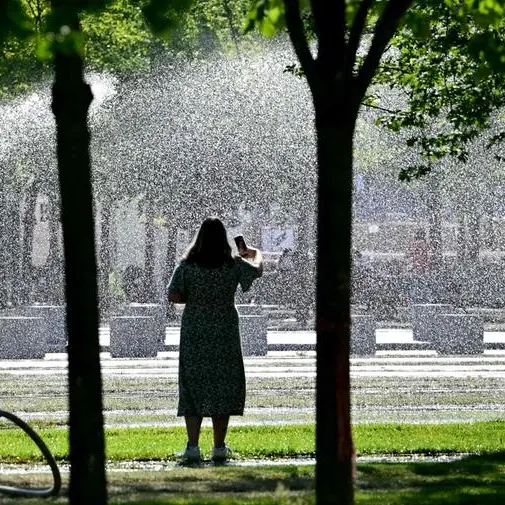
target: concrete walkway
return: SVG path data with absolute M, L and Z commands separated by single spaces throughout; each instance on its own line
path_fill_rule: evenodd
M 385 351 L 368 358 L 351 358 L 351 377 L 429 377 L 433 378 L 450 377 L 456 378 L 482 377 L 505 378 L 505 351 L 488 351 L 476 356 L 438 356 L 435 351 Z M 314 378 L 316 374 L 315 352 L 270 352 L 265 357 L 245 357 L 246 376 L 252 378 L 278 378 L 283 379 L 304 378 Z M 104 376 L 112 376 L 136 378 L 159 378 L 178 379 L 178 352 L 160 352 L 156 358 L 111 358 L 110 353 L 101 353 L 102 372 Z M 0 360 L 0 375 L 22 376 L 67 375 L 67 354 L 46 354 L 45 359 Z
M 267 340 L 268 344 L 283 344 L 287 343 L 294 344 L 316 344 L 316 332 L 313 330 L 269 330 L 267 333 Z M 411 328 L 381 328 L 376 330 L 376 340 L 378 344 L 399 343 L 410 343 L 414 341 Z M 484 331 L 484 343 L 505 343 L 505 331 Z M 167 327 L 165 345 L 179 345 L 179 327 Z M 108 326 L 100 327 L 100 344 L 104 346 L 108 346 L 110 341 L 110 331 Z

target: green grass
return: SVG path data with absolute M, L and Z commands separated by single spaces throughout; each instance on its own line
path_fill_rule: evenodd
M 505 417 L 502 407 L 505 403 L 505 383 L 502 377 L 417 377 L 353 377 L 352 382 L 352 417 L 355 423 L 383 422 L 473 422 Z M 177 396 L 177 381 L 173 378 L 154 377 L 142 378 L 104 376 L 104 415 L 108 426 L 145 423 L 154 426 L 165 423 L 176 424 L 180 421 L 176 418 Z M 247 382 L 247 406 L 243 420 L 249 423 L 272 419 L 288 424 L 300 422 L 310 423 L 314 422 L 315 383 L 313 378 L 266 378 L 248 377 Z M 15 381 L 10 375 L 0 373 L 0 401 L 3 409 L 20 415 L 37 414 L 39 427 L 44 423 L 46 427 L 63 427 L 68 421 L 68 400 L 67 381 L 65 376 L 16 376 Z M 295 409 L 291 412 L 276 410 L 294 407 L 305 408 L 299 411 Z M 272 409 L 268 411 L 254 411 L 258 407 Z
M 108 474 L 110 505 L 289 505 L 311 505 L 315 504 L 314 481 L 314 466 L 261 467 L 205 466 L 201 467 L 180 467 L 165 471 L 114 472 Z M 357 505 L 488 505 L 500 505 L 505 503 L 505 453 L 466 457 L 450 463 L 373 463 L 359 464 L 355 486 Z M 20 485 L 47 484 L 48 477 L 24 476 L 9 477 L 6 483 Z M 0 498 L 0 504 L 13 504 L 40 505 L 49 501 Z M 54 505 L 67 503 L 66 494 L 68 481 L 65 475 L 62 496 L 48 500 Z
M 408 454 L 465 453 L 482 454 L 505 450 L 505 421 L 436 424 L 360 424 L 354 426 L 354 438 L 358 454 Z M 229 442 L 240 458 L 276 458 L 314 455 L 315 428 L 313 424 L 295 425 L 237 426 L 229 428 Z M 133 460 L 171 460 L 184 445 L 186 439 L 184 427 L 107 428 L 106 434 L 107 458 L 112 461 Z M 31 462 L 40 460 L 38 450 L 19 429 L 0 429 L 0 462 Z M 68 452 L 67 429 L 44 428 L 40 430 L 40 434 L 57 459 L 66 460 Z M 209 452 L 212 444 L 210 428 L 204 428 L 202 432 L 201 445 L 204 454 Z
M 379 503 L 383 505 L 422 505 L 426 504 L 463 505 L 496 505 L 505 503 L 505 452 L 487 455 L 466 457 L 461 460 L 448 463 L 374 464 L 364 464 L 359 466 L 358 490 L 356 502 L 359 505 L 370 505 Z

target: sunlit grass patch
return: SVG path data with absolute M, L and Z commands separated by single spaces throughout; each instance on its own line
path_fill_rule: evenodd
M 271 426 L 236 426 L 231 428 L 229 434 L 229 442 L 239 457 L 256 458 L 290 457 L 300 455 L 312 455 L 314 450 L 314 425 L 291 425 L 287 430 L 285 425 Z M 125 439 L 123 429 L 112 429 L 107 431 L 107 449 L 109 457 L 113 459 L 151 459 L 155 454 L 162 459 L 173 459 L 175 453 L 181 450 L 186 441 L 185 430 L 179 427 L 171 428 L 150 428 L 148 437 L 144 428 L 129 429 L 129 437 Z M 209 455 L 212 445 L 212 433 L 210 428 L 203 428 L 200 444 L 204 455 Z
M 355 444 L 358 455 L 389 454 L 418 454 L 465 453 L 482 454 L 505 451 L 505 421 L 441 424 L 358 424 L 353 427 Z M 230 428 L 228 440 L 239 458 L 247 459 L 307 457 L 315 455 L 315 424 L 292 425 L 234 426 Z M 185 429 L 181 426 L 162 426 L 158 427 L 137 427 L 111 428 L 106 430 L 106 442 L 107 458 L 111 461 L 173 460 L 186 443 Z M 0 462 L 33 462 L 41 459 L 36 446 L 18 429 L 9 429 L 3 424 L 0 433 Z M 66 460 L 68 452 L 67 428 L 42 428 L 39 433 L 58 460 Z M 208 457 L 212 446 L 212 431 L 206 426 L 202 431 L 201 446 L 204 456 Z
M 432 454 L 441 453 L 485 453 L 505 450 L 505 421 L 490 421 L 488 422 L 433 424 L 384 423 L 370 424 L 356 424 L 353 429 L 358 452 L 364 454 L 389 453 L 393 454 L 416 453 Z

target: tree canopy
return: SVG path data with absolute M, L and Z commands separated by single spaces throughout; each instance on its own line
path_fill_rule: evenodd
M 460 162 L 468 161 L 468 145 L 494 123 L 496 127 L 496 111 L 504 106 L 505 73 L 490 60 L 482 58 L 481 51 L 477 49 L 478 41 L 486 40 L 490 36 L 505 43 L 504 23 L 491 25 L 480 23 L 469 12 L 455 13 L 453 7 L 445 3 L 424 0 L 417 2 L 415 10 L 417 29 L 406 23 L 392 41 L 391 48 L 385 55 L 376 80 L 394 97 L 394 102 L 388 99 L 388 92 L 383 92 L 384 106 L 391 111 L 383 115 L 378 121 L 394 131 L 409 130 L 406 145 L 421 156 L 420 162 L 404 168 L 400 174 L 401 178 L 410 179 L 429 172 L 431 164 L 449 155 Z M 420 34 L 419 24 L 424 27 Z
M 248 0 L 207 0 L 203 2 L 182 1 L 178 2 L 163 1 L 109 0 L 87 2 L 82 0 L 80 18 L 82 32 L 74 37 L 70 33 L 65 36 L 53 30 L 52 25 L 59 22 L 54 18 L 50 0 L 5 0 L 2 4 L 4 12 L 0 26 L 1 51 L 0 66 L 0 99 L 16 96 L 50 75 L 50 62 L 55 44 L 65 42 L 75 44 L 76 49 L 83 53 L 87 70 L 121 73 L 144 72 L 149 70 L 157 54 L 169 52 L 174 57 L 192 58 L 212 50 L 236 52 L 239 40 L 244 40 L 241 26 L 249 4 Z M 155 38 L 151 30 L 166 35 L 165 39 Z

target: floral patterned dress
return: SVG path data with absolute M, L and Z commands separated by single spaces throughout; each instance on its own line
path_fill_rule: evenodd
M 235 294 L 239 283 L 243 291 L 247 291 L 258 274 L 257 267 L 237 256 L 232 264 L 214 268 L 205 267 L 183 261 L 176 267 L 169 285 L 169 290 L 181 293 L 186 304 L 182 315 L 179 353 L 179 393 L 178 416 L 214 416 L 243 415 L 245 399 L 245 377 L 240 338 L 238 314 L 235 305 Z

